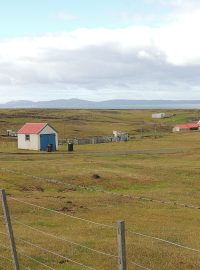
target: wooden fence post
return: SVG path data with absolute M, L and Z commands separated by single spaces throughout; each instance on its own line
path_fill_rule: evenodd
M 12 252 L 13 264 L 15 270 L 20 270 L 19 265 L 16 248 L 13 231 L 12 229 L 12 225 L 10 217 L 9 209 L 8 207 L 6 195 L 5 190 L 0 190 L 0 195 L 2 199 L 2 203 L 4 215 L 7 231 L 8 236 L 10 244 L 11 252 Z
M 118 252 L 119 270 L 126 270 L 126 250 L 125 233 L 125 221 L 117 221 L 117 230 L 118 246 Z

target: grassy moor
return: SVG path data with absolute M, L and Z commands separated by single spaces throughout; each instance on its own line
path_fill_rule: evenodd
M 95 110 L 18 109 L 14 110 L 0 110 L 0 188 L 6 190 L 20 266 L 20 269 L 45 269 L 68 270 L 91 269 L 118 270 L 117 220 L 124 220 L 126 227 L 127 270 L 143 269 L 160 270 L 200 270 L 200 131 L 178 132 L 172 134 L 172 129 L 175 124 L 193 122 L 199 120 L 199 110 L 164 110 L 169 118 L 159 119 L 152 119 L 151 115 L 156 110 Z M 74 152 L 67 152 L 67 145 L 60 145 L 58 151 L 50 153 L 17 149 L 17 139 L 4 136 L 9 129 L 16 131 L 26 122 L 47 122 L 57 130 L 60 138 L 81 138 L 100 135 L 110 135 L 115 130 L 128 131 L 130 140 L 125 142 L 83 145 L 74 145 Z M 1 269 L 13 269 L 2 209 L 0 215 L 0 251 Z

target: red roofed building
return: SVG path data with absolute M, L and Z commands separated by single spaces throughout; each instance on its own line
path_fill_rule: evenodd
M 178 132 L 182 130 L 186 130 L 184 131 L 191 130 L 200 130 L 200 123 L 190 123 L 186 124 L 180 124 L 176 125 L 173 129 L 173 132 Z
M 46 123 L 26 123 L 18 132 L 18 148 L 21 149 L 37 150 L 46 151 L 48 146 L 50 146 L 51 150 L 54 151 L 58 148 L 58 136 L 56 130 Z

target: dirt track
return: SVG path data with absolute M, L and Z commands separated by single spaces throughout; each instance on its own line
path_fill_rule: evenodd
M 23 156 L 36 155 L 64 155 L 73 155 L 71 154 L 78 155 L 86 154 L 92 155 L 90 154 L 101 155 L 122 155 L 141 154 L 151 154 L 155 153 L 159 154 L 178 153 L 188 152 L 189 151 L 193 149 L 191 148 L 161 148 L 157 149 L 150 149 L 138 150 L 118 151 L 107 152 L 103 151 L 101 152 L 93 151 L 89 151 L 75 152 L 77 151 L 71 152 L 55 152 L 51 153 L 43 152 L 0 152 L 0 155 L 19 155 Z

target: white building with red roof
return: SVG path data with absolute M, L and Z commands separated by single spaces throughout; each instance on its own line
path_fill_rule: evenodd
M 176 125 L 173 129 L 173 132 L 185 131 L 190 130 L 200 130 L 200 123 L 198 122 L 199 123 L 194 123 L 180 124 Z
M 47 149 L 53 151 L 57 150 L 58 146 L 58 135 L 55 129 L 50 126 L 49 124 L 45 123 L 26 123 L 18 132 L 18 148 L 21 149 L 38 150 L 43 151 L 47 151 Z

